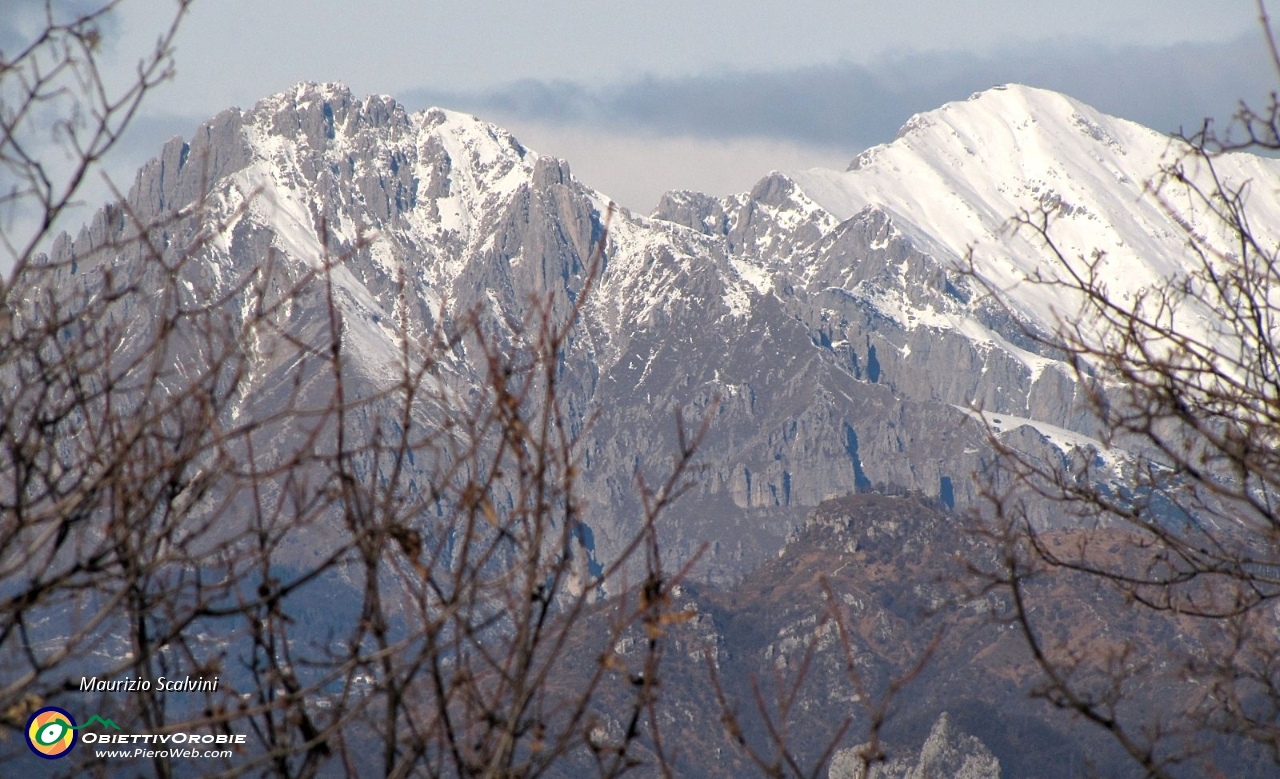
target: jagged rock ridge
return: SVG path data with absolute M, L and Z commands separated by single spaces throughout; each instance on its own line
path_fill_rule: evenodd
M 709 542 L 706 571 L 712 577 L 737 577 L 774 553 L 807 510 L 827 498 L 886 485 L 918 490 L 958 509 L 977 499 L 971 476 L 986 469 L 990 452 L 971 406 L 1014 445 L 1056 458 L 1083 447 L 1121 464 L 1124 454 L 1103 447 L 1068 369 L 1024 337 L 1024 328 L 1047 328 L 1056 314 L 1031 287 L 1012 283 L 1045 259 L 1028 238 L 999 229 L 1013 210 L 1046 201 L 1064 213 L 1072 249 L 1094 243 L 1127 247 L 1144 263 L 1130 275 L 1134 286 L 1177 266 L 1180 229 L 1173 215 L 1144 207 L 1135 212 L 1126 196 L 1170 149 L 1165 138 L 1051 93 L 1011 85 L 913 118 L 895 143 L 863 152 L 847 172 L 770 173 L 750 193 L 722 199 L 694 193 L 669 193 L 649 219 L 618 209 L 608 221 L 609 199 L 574 178 L 567 163 L 526 149 L 508 132 L 441 108 L 413 114 L 388 97 L 357 98 L 341 85 L 302 84 L 246 110 L 224 111 L 187 141 L 174 139 L 140 171 L 127 202 L 139 222 L 180 214 L 165 234 L 165 252 L 178 253 L 209 223 L 224 226 L 183 270 L 201 296 L 223 295 L 269 256 L 282 279 L 300 278 L 325 257 L 347 257 L 333 276 L 350 369 L 370 395 L 392 382 L 399 362 L 397 322 L 418 340 L 477 305 L 498 325 L 521 319 L 532 296 L 550 296 L 562 316 L 582 289 L 593 244 L 607 230 L 603 271 L 563 362 L 568 405 L 580 420 L 599 414 L 581 443 L 592 552 L 601 560 L 616 555 L 638 513 L 634 474 L 674 450 L 674 415 L 715 412 L 701 455 L 703 477 L 663 533 L 676 558 Z M 79 234 L 54 245 L 55 260 L 81 258 L 130 229 L 120 210 L 107 209 Z M 958 272 L 965 246 L 977 242 L 983 278 L 1015 290 L 1011 314 L 989 304 L 976 281 Z M 289 370 L 264 355 L 235 414 L 254 414 Z M 313 332 L 323 314 L 319 299 L 291 300 L 288 315 L 295 332 Z M 450 356 L 459 387 L 481 380 L 471 355 Z M 1237 177 L 1274 171 L 1275 163 L 1249 158 L 1227 173 Z M 1117 268 L 1137 261 L 1118 251 Z

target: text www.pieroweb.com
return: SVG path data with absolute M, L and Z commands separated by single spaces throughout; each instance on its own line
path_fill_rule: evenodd
M 95 757 L 102 759 L 119 758 L 123 759 L 130 758 L 136 759 L 141 758 L 230 758 L 234 753 L 230 750 L 213 750 L 205 751 L 190 749 L 173 749 L 157 750 L 142 748 L 138 748 L 131 750 L 124 749 L 118 750 L 95 750 Z

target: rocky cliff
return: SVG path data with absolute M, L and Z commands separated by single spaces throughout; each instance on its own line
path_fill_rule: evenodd
M 249 310 L 236 291 L 269 268 L 272 290 L 292 290 L 277 316 L 280 328 L 304 343 L 328 326 L 322 284 L 298 285 L 330 261 L 347 367 L 360 395 L 374 397 L 396 383 L 403 339 L 422 345 L 475 310 L 495 331 L 514 338 L 535 300 L 550 300 L 555 317 L 565 317 L 585 288 L 594 244 L 605 235 L 601 271 L 564 353 L 562 382 L 580 439 L 590 554 L 603 561 L 617 556 L 639 513 L 636 479 L 675 449 L 675 416 L 713 417 L 700 453 L 701 477 L 662 532 L 676 558 L 708 545 L 703 572 L 719 580 L 738 577 L 775 553 L 808 510 L 827 498 L 884 487 L 915 490 L 961 510 L 977 500 L 974 478 L 992 462 L 984 423 L 1016 447 L 1050 458 L 1082 456 L 1122 469 L 1126 454 L 1091 421 L 1072 370 L 1028 337 L 1070 314 L 1069 305 L 1025 280 L 1046 263 L 1046 248 L 1006 224 L 1019 211 L 1048 203 L 1062 215 L 1065 251 L 1103 247 L 1129 292 L 1177 266 L 1183 215 L 1133 200 L 1170 151 L 1168 139 L 1057 95 L 1021 87 L 1001 88 L 911 119 L 897 142 L 862 153 L 847 172 L 770 173 L 750 193 L 719 199 L 696 193 L 670 192 L 650 218 L 611 208 L 607 197 L 574 178 L 567 162 L 537 154 L 497 127 L 441 108 L 413 114 L 388 97 L 357 97 L 341 85 L 302 84 L 246 110 L 228 109 L 187 140 L 174 139 L 140 171 L 126 203 L 102 211 L 78 236 L 57 242 L 53 259 L 67 262 L 66 286 L 92 292 L 104 267 L 127 268 L 142 250 L 159 252 L 179 268 L 191 300 L 224 300 L 233 319 Z M 264 415 L 295 377 L 264 343 L 254 341 L 254 373 L 229 416 Z M 482 380 L 481 356 L 464 350 L 440 355 L 459 397 Z M 1225 172 L 1236 177 L 1274 173 L 1275 163 L 1248 158 Z M 992 305 L 987 286 L 1009 291 L 1010 308 Z M 143 225 L 160 225 L 145 244 L 127 240 Z M 119 245 L 106 260 L 93 249 Z M 365 427 L 381 414 L 373 403 Z

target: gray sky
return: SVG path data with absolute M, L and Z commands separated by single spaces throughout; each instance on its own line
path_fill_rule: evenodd
M 1254 0 L 993 0 L 900 0 L 893 2 L 670 0 L 625 3 L 546 0 L 542 2 L 341 0 L 197 0 L 179 38 L 176 79 L 155 93 L 111 169 L 127 189 L 134 168 L 173 134 L 189 135 L 198 123 L 228 106 L 250 107 L 258 99 L 302 80 L 347 82 L 356 93 L 389 93 L 415 109 L 434 104 L 469 111 L 510 128 L 527 146 L 569 159 L 578 177 L 636 210 L 648 212 L 667 188 L 694 188 L 718 194 L 744 190 L 770 170 L 844 164 L 866 145 L 887 141 L 909 116 L 998 83 L 1017 81 L 1061 90 L 1107 111 L 1166 130 L 1196 125 L 1205 114 L 1228 118 L 1240 97 L 1261 104 L 1278 80 L 1267 64 Z M 125 0 L 110 51 L 113 66 L 124 72 L 153 41 L 174 0 Z M 16 9 L 32 0 L 0 0 Z

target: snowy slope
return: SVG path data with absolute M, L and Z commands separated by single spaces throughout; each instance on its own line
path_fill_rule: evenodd
M 863 151 L 845 172 L 817 169 L 791 174 L 800 189 L 841 220 L 871 206 L 883 210 L 920 245 L 958 265 L 971 248 L 977 273 L 1029 320 L 1048 325 L 1074 316 L 1077 303 L 1049 285 L 1025 283 L 1037 274 L 1062 277 L 1062 271 L 1038 233 L 1025 227 L 1014 231 L 1011 218 L 1023 213 L 1052 212 L 1050 234 L 1063 256 L 1082 269 L 1081 259 L 1104 253 L 1099 269 L 1112 295 L 1125 302 L 1154 281 L 1188 271 L 1187 226 L 1206 237 L 1218 250 L 1231 251 L 1230 236 L 1213 233 L 1220 226 L 1176 188 L 1155 178 L 1163 167 L 1182 160 L 1191 179 L 1205 182 L 1207 173 L 1182 143 L 1137 124 L 1109 116 L 1059 93 L 1007 84 L 911 118 L 894 142 Z M 1216 160 L 1217 172 L 1230 187 L 1248 183 L 1253 221 L 1273 244 L 1280 232 L 1280 161 L 1235 153 Z M 1182 325 L 1188 334 L 1212 340 L 1212 314 L 1201 309 Z

